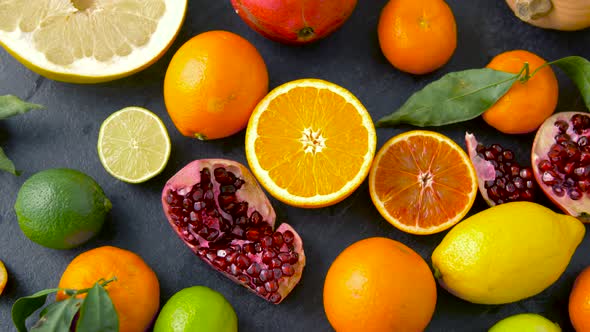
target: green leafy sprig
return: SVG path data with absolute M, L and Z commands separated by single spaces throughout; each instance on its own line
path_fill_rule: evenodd
M 380 119 L 376 124 L 379 127 L 395 126 L 401 124 L 408 124 L 420 127 L 441 126 L 471 120 L 481 115 L 507 93 L 514 84 L 525 83 L 534 76 L 541 69 L 549 65 L 555 65 L 561 69 L 574 81 L 581 93 L 587 107 L 590 108 L 590 62 L 583 57 L 572 56 L 546 63 L 531 73 L 528 63 L 525 63 L 520 72 L 516 74 L 504 72 L 488 68 L 468 70 L 450 73 L 425 87 L 411 96 L 402 107 L 393 113 Z
M 118 332 L 119 328 L 118 317 L 113 304 L 105 288 L 108 284 L 118 280 L 114 277 L 108 280 L 102 279 L 95 283 L 93 287 L 79 290 L 54 288 L 41 291 L 29 296 L 19 298 L 12 307 L 12 321 L 19 332 L 27 332 L 25 323 L 26 319 L 39 309 L 44 306 L 48 295 L 54 293 L 62 291 L 69 297 L 65 300 L 49 304 L 40 313 L 39 318 L 29 331 L 34 332 L 55 332 L 70 331 L 74 317 L 78 314 L 75 331 L 80 332 Z M 87 294 L 82 300 L 76 296 L 81 294 Z
M 27 112 L 35 109 L 39 109 L 43 108 L 43 106 L 36 104 L 25 102 L 18 98 L 12 95 L 5 95 L 0 97 L 0 120 L 6 119 L 19 114 L 23 114 Z M 5 171 L 17 175 L 17 172 L 14 163 L 8 158 L 0 146 L 0 171 Z

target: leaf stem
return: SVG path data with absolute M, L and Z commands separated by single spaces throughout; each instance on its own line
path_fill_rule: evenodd
M 88 293 L 92 288 L 87 288 L 78 290 L 72 289 L 64 289 L 64 292 L 69 296 L 76 296 L 82 294 Z M 104 288 L 105 287 L 112 282 L 116 281 L 118 280 L 116 276 L 113 277 L 107 280 L 103 279 L 99 280 L 95 283 Z

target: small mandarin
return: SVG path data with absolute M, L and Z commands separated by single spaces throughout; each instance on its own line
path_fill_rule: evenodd
M 193 37 L 178 50 L 172 59 L 166 73 L 164 83 L 164 97 L 167 110 L 174 124 L 183 135 L 200 139 L 214 139 L 223 138 L 234 134 L 245 128 L 252 112 L 257 104 L 268 93 L 268 74 L 265 62 L 255 47 L 245 39 L 233 33 L 225 31 L 209 31 Z
M 506 134 L 521 134 L 533 132 L 555 111 L 558 99 L 558 82 L 554 73 L 550 66 L 546 66 L 537 72 L 534 76 L 524 83 L 517 81 L 508 92 L 483 114 L 483 118 L 489 125 Z M 521 71 L 525 63 L 529 63 L 529 69 L 532 73 L 547 62 L 543 59 L 530 52 L 522 50 L 516 50 L 498 54 L 486 67 L 515 74 Z
M 134 332 L 145 331 L 150 325 L 159 308 L 159 297 L 160 293 L 159 282 L 153 270 L 137 255 L 129 251 L 109 246 L 104 246 L 82 253 L 71 261 L 64 272 L 59 283 L 59 288 L 76 289 L 82 289 L 91 287 L 102 278 L 106 280 L 116 277 L 116 281 L 110 283 L 106 288 L 118 315 L 120 332 Z M 56 298 L 59 302 L 67 297 L 64 292 L 58 292 Z M 84 297 L 84 293 L 78 297 Z
M 454 16 L 449 6 L 442 0 L 390 0 L 382 11 L 378 26 L 378 38 L 383 53 L 390 63 L 399 70 L 413 74 L 424 74 L 434 71 L 447 63 L 454 53 L 457 43 L 457 30 Z

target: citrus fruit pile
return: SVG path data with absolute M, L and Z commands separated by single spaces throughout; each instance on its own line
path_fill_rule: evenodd
M 187 163 L 164 184 L 159 198 L 165 220 L 183 243 L 205 264 L 197 267 L 202 274 L 216 271 L 270 303 L 279 305 L 298 289 L 306 271 L 319 268 L 313 256 L 324 248 L 307 250 L 305 239 L 315 236 L 289 225 L 273 204 L 284 204 L 296 209 L 323 209 L 346 200 L 367 181 L 366 203 L 396 230 L 421 237 L 447 231 L 433 250 L 426 252 L 385 237 L 371 237 L 347 244 L 325 272 L 322 296 L 326 320 L 337 331 L 425 331 L 437 309 L 437 285 L 459 299 L 476 304 L 501 305 L 535 297 L 562 278 L 586 233 L 584 222 L 590 222 L 590 115 L 580 112 L 556 112 L 560 89 L 553 67 L 561 68 L 573 81 L 590 107 L 590 61 L 577 55 L 550 62 L 524 49 L 498 53 L 484 68 L 449 73 L 418 90 L 397 111 L 377 121 L 378 126 L 412 125 L 429 129 L 405 130 L 387 138 L 380 146 L 372 116 L 350 88 L 317 78 L 301 78 L 273 85 L 273 70 L 252 42 L 233 32 L 213 29 L 187 39 L 173 54 L 163 75 L 162 99 L 167 118 L 140 106 L 124 107 L 105 118 L 97 134 L 96 157 L 110 176 L 129 185 L 153 181 L 166 170 L 173 150 L 167 124 L 175 125 L 179 139 L 203 145 L 230 137 L 241 140 L 247 165 L 235 160 L 206 156 Z M 0 0 L 0 45 L 26 66 L 49 79 L 77 83 L 105 82 L 136 73 L 157 61 L 173 43 L 185 19 L 187 0 Z M 65 269 L 57 286 L 14 301 L 12 321 L 19 332 L 27 331 L 28 317 L 40 312 L 31 331 L 189 331 L 237 332 L 239 315 L 221 292 L 199 285 L 178 290 L 160 309 L 160 282 L 154 270 L 137 253 L 111 246 L 100 246 L 77 255 Z M 25 180 L 16 197 L 15 214 L 23 234 L 38 245 L 55 249 L 73 249 L 86 243 L 99 233 L 113 205 L 95 179 L 72 168 L 42 170 Z M 382 7 L 375 32 L 380 50 L 396 74 L 424 75 L 442 69 L 454 56 L 460 31 L 450 5 L 444 0 L 389 0 Z M 310 1 L 232 0 L 231 5 L 248 26 L 270 40 L 294 46 L 316 42 L 339 29 L 353 14 L 357 0 Z M 495 142 L 479 142 L 475 133 L 465 133 L 465 148 L 434 128 L 480 118 L 495 131 L 505 135 L 534 133 L 530 165 L 522 162 L 516 152 Z M 580 272 L 570 292 L 568 314 L 576 331 L 590 331 L 590 267 Z M 561 331 L 561 327 L 539 313 L 525 312 L 498 320 L 488 331 Z M 39 107 L 12 97 L 0 100 L 0 120 Z M 541 190 L 563 214 L 536 202 Z M 490 207 L 483 211 L 471 211 L 479 192 Z M 0 149 L 0 169 L 17 171 Z M 0 260 L 0 295 L 7 284 L 8 274 Z M 45 303 L 54 292 L 56 303 Z

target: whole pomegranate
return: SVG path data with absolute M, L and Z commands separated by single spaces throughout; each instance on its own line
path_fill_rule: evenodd
M 270 302 L 278 304 L 285 298 L 300 280 L 305 263 L 305 256 L 301 239 L 292 227 L 284 223 L 274 231 L 276 215 L 270 203 L 253 176 L 246 167 L 235 161 L 216 159 L 195 160 L 183 168 L 167 182 L 162 194 L 162 201 L 164 212 L 170 224 L 178 235 L 193 252 L 208 264 L 234 281 L 244 286 Z
M 465 139 L 468 153 L 477 173 L 480 192 L 489 206 L 493 206 L 508 202 L 519 201 L 533 201 L 536 188 L 533 172 L 531 168 L 522 166 L 517 162 L 513 151 L 509 149 L 505 149 L 498 144 L 494 144 L 486 146 L 478 142 L 473 134 L 466 133 Z
M 327 1 L 305 0 L 230 0 L 237 14 L 253 29 L 264 36 L 272 40 L 288 44 L 306 44 L 322 38 L 337 30 L 350 16 L 356 6 L 357 0 L 333 0 Z
M 542 189 L 549 198 L 566 213 L 578 218 L 584 222 L 590 222 L 590 117 L 588 113 L 564 112 L 555 114 L 546 120 L 538 130 L 533 145 L 532 154 L 533 170 L 537 181 Z

